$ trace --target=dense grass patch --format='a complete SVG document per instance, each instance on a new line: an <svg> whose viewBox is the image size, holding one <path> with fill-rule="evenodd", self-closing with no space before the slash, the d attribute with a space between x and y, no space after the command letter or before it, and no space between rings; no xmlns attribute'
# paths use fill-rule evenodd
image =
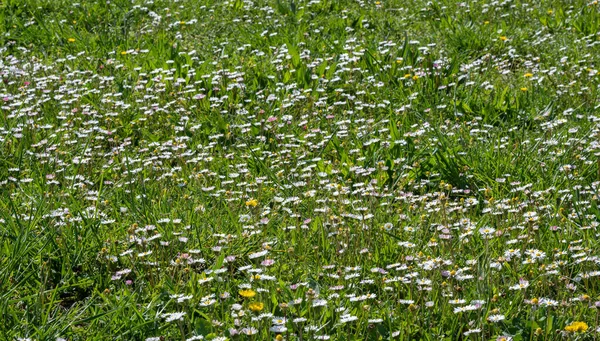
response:
<svg viewBox="0 0 600 341"><path fill-rule="evenodd" d="M600 8L597 1L347 1L325 0L299 1L164 1L112 0L108 1L14 0L0 3L0 297L0 339L61 340L389 340L520 340L597 339L600 304L598 238L600 166L599 83Z"/></svg>

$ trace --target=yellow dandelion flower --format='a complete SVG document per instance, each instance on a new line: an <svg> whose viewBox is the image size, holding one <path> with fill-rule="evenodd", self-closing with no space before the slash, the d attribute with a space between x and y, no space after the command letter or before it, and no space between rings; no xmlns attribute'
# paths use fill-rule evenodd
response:
<svg viewBox="0 0 600 341"><path fill-rule="evenodd" d="M248 305L249 309L254 312L259 312L263 310L264 308L264 304L261 302L253 302Z"/></svg>
<svg viewBox="0 0 600 341"><path fill-rule="evenodd" d="M521 91L526 92L528 89L525 87L520 88Z"/></svg>
<svg viewBox="0 0 600 341"><path fill-rule="evenodd" d="M530 78L534 75L531 73L527 73L523 76L526 78Z"/></svg>
<svg viewBox="0 0 600 341"><path fill-rule="evenodd" d="M501 36L498 38L502 41L506 41L509 39L505 36Z"/></svg>
<svg viewBox="0 0 600 341"><path fill-rule="evenodd" d="M246 201L245 205L249 207L251 206L252 207L256 207L258 205L258 201L256 199L252 199L248 201Z"/></svg>
<svg viewBox="0 0 600 341"><path fill-rule="evenodd" d="M68 38L68 42L71 43L75 42L77 40L74 38Z"/></svg>
<svg viewBox="0 0 600 341"><path fill-rule="evenodd" d="M575 321L565 327L565 331L575 333L579 332L583 332L587 331L588 327L588 326L585 322Z"/></svg>
<svg viewBox="0 0 600 341"><path fill-rule="evenodd" d="M251 298L255 296L256 294L256 292L251 289L244 289L239 291L239 295L243 297L244 298Z"/></svg>

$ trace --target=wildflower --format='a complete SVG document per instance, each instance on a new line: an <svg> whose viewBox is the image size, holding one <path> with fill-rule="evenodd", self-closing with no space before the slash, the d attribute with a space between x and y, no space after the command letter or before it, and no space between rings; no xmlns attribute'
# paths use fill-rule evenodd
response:
<svg viewBox="0 0 600 341"><path fill-rule="evenodd" d="M264 306L265 305L261 302L253 302L248 305L249 309L254 312L259 312L263 310Z"/></svg>
<svg viewBox="0 0 600 341"><path fill-rule="evenodd" d="M496 314L494 315L492 315L488 316L487 320L490 322L495 323L499 322L505 319L505 317L504 315Z"/></svg>
<svg viewBox="0 0 600 341"><path fill-rule="evenodd" d="M540 298L538 301L539 306L546 307L554 307L558 306L558 301L546 298Z"/></svg>
<svg viewBox="0 0 600 341"><path fill-rule="evenodd" d="M358 318L358 317L347 314L340 316L340 323L346 323L351 322L359 319Z"/></svg>
<svg viewBox="0 0 600 341"><path fill-rule="evenodd" d="M470 329L463 333L463 335L467 336L471 334L481 333L481 329Z"/></svg>
<svg viewBox="0 0 600 341"><path fill-rule="evenodd" d="M273 319L272 320L272 324L277 325L283 325L288 321L285 318L281 317L277 317Z"/></svg>
<svg viewBox="0 0 600 341"><path fill-rule="evenodd" d="M178 312L174 313L166 313L162 315L166 322L170 322L179 320L183 320L183 318L186 314L186 312Z"/></svg>
<svg viewBox="0 0 600 341"><path fill-rule="evenodd" d="M253 199L246 201L245 205L248 207L256 207L258 205L258 201L256 199Z"/></svg>
<svg viewBox="0 0 600 341"><path fill-rule="evenodd" d="M583 332L587 331L588 327L588 326L585 322L581 322L575 321L565 327L565 331L573 333Z"/></svg>
<svg viewBox="0 0 600 341"><path fill-rule="evenodd" d="M498 341L512 341L513 339L512 337L508 336L500 336L495 340Z"/></svg>
<svg viewBox="0 0 600 341"><path fill-rule="evenodd" d="M270 328L270 331L278 334L286 332L288 329L283 325L275 325Z"/></svg>
<svg viewBox="0 0 600 341"><path fill-rule="evenodd" d="M527 280L521 279L519 280L519 284L512 286L508 289L513 290L520 290L525 289L529 286L529 282Z"/></svg>
<svg viewBox="0 0 600 341"><path fill-rule="evenodd" d="M246 335L253 335L258 333L258 330L256 328L253 327L249 328L243 328L240 332Z"/></svg>
<svg viewBox="0 0 600 341"><path fill-rule="evenodd" d="M264 250L259 252L253 253L248 255L248 258L253 259L258 258L264 256L268 253L268 250Z"/></svg>
<svg viewBox="0 0 600 341"><path fill-rule="evenodd" d="M244 298L251 298L255 296L256 294L256 292L251 289L243 289L238 292L240 296L241 296Z"/></svg>
<svg viewBox="0 0 600 341"><path fill-rule="evenodd" d="M73 43L77 40L74 38L68 38L68 42L71 43Z"/></svg>
<svg viewBox="0 0 600 341"><path fill-rule="evenodd" d="M263 266L267 266L266 267L273 265L275 262L274 260L270 259L266 259L261 262L262 267Z"/></svg>
<svg viewBox="0 0 600 341"><path fill-rule="evenodd" d="M207 307L205 306L209 306L217 302L215 301L217 300L213 299L208 298L208 299L203 300L200 302L200 306Z"/></svg>
<svg viewBox="0 0 600 341"><path fill-rule="evenodd" d="M529 256L534 260L542 260L546 257L546 253L537 249L529 249L527 250L526 250L525 254Z"/></svg>
<svg viewBox="0 0 600 341"><path fill-rule="evenodd" d="M531 73L527 73L523 76L526 78L530 78L534 75Z"/></svg>
<svg viewBox="0 0 600 341"><path fill-rule="evenodd" d="M489 227L484 227L479 229L479 233L481 234L484 239L489 239L493 238L493 234L497 231L493 228Z"/></svg>
<svg viewBox="0 0 600 341"><path fill-rule="evenodd" d="M197 335L186 339L186 341L193 341L202 340L205 338L201 335Z"/></svg>
<svg viewBox="0 0 600 341"><path fill-rule="evenodd" d="M312 306L314 307L318 307L325 306L327 304L327 300L314 300Z"/></svg>

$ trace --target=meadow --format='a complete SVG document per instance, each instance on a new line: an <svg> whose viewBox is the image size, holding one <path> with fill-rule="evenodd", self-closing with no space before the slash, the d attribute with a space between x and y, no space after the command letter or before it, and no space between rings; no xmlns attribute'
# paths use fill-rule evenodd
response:
<svg viewBox="0 0 600 341"><path fill-rule="evenodd" d="M586 0L435 0L107 0L74 2L63 0L3 0L0 7L0 340L280 340L600 340L600 266L598 193L600 185L600 4Z"/></svg>

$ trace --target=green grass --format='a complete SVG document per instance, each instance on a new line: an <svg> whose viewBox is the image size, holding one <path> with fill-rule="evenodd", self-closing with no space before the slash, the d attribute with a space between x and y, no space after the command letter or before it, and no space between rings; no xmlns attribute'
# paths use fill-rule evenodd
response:
<svg viewBox="0 0 600 341"><path fill-rule="evenodd" d="M598 239L599 136L600 6L586 1L332 1L191 1L70 1L7 0L0 5L0 339L64 340L316 340L527 340L596 340L600 302ZM587 330L576 331L574 322L586 322ZM243 298L242 289L250 289L255 296Z"/></svg>

